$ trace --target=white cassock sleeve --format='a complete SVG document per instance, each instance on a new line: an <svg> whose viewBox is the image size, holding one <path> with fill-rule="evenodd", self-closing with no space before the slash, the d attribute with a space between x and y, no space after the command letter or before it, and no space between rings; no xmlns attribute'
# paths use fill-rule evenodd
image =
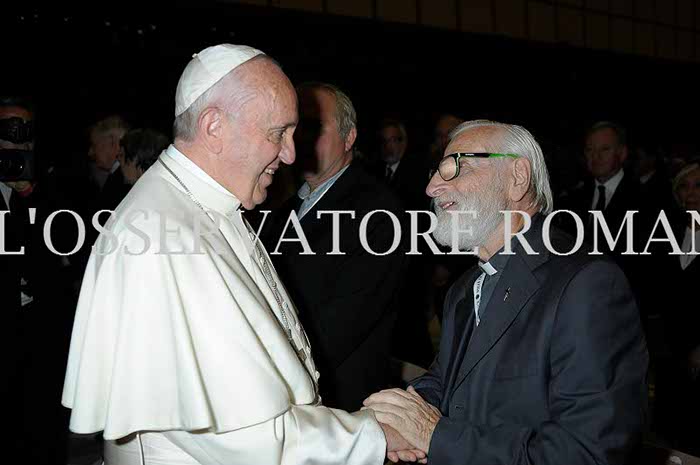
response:
<svg viewBox="0 0 700 465"><path fill-rule="evenodd" d="M197 433L182 431L169 431L163 433L168 439L193 457L202 465L303 465L380 465L384 462L386 446L383 432L370 411L352 413L320 406L292 406L285 414L257 425L225 433Z"/></svg>

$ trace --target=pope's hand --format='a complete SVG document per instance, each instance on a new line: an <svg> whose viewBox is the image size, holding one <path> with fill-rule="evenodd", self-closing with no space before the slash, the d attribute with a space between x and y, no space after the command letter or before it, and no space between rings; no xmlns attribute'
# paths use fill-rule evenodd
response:
<svg viewBox="0 0 700 465"><path fill-rule="evenodd" d="M426 455L423 451L416 449L392 427L383 423L379 423L385 435L387 446L387 456L394 464L400 460L406 462L412 462L427 463Z"/></svg>
<svg viewBox="0 0 700 465"><path fill-rule="evenodd" d="M388 425L396 430L411 444L418 449L428 453L433 432L441 416L440 411L422 399L411 385L408 390L394 389L386 390L373 394L364 401L364 405L373 410L378 421Z"/></svg>

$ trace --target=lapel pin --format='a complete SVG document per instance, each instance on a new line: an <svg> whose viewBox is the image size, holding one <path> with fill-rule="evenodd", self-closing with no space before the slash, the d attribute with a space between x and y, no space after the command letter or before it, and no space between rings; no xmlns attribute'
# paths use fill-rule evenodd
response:
<svg viewBox="0 0 700 465"><path fill-rule="evenodd" d="M507 288L504 295L503 302L505 302L508 298L510 293L511 287Z"/></svg>

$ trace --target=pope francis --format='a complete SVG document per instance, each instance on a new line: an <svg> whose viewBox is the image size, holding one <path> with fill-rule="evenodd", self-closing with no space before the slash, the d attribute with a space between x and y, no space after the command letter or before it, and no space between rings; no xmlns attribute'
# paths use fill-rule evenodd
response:
<svg viewBox="0 0 700 465"><path fill-rule="evenodd" d="M248 464L381 464L388 451L412 448L376 422L371 411L351 413L323 407L317 393L318 374L312 359L309 344L295 310L264 249L240 212L261 203L280 163L292 164L295 157L293 134L298 119L294 88L276 63L257 50L246 46L224 44L208 48L193 57L180 78L176 93L175 141L134 187L114 213L95 244L84 278L75 320L62 403L72 409L70 429L80 434L103 431L105 464ZM413 459L426 459L417 452Z"/></svg>

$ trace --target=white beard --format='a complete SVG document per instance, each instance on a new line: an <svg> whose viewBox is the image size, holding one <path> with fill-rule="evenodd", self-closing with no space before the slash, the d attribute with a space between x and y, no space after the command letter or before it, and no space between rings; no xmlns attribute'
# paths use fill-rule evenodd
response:
<svg viewBox="0 0 700 465"><path fill-rule="evenodd" d="M460 193L447 193L434 200L434 208L437 218L437 225L432 234L436 241L442 245L454 248L455 244L460 251L471 251L476 247L483 244L498 227L503 219L501 211L508 209L502 190L497 187L498 182L492 182L490 187L480 195L472 195L468 197ZM438 205L447 202L456 202L449 210L444 210Z"/></svg>

